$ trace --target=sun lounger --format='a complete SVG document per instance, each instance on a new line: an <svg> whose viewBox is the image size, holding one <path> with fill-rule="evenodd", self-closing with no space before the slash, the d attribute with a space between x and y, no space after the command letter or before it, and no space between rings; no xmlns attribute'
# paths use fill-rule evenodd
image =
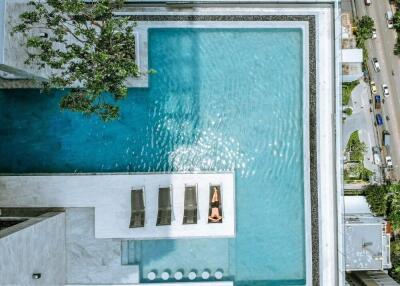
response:
<svg viewBox="0 0 400 286"><path fill-rule="evenodd" d="M198 215L197 200L197 185L193 185L191 186L185 186L184 203L184 211L183 224L197 224Z"/></svg>
<svg viewBox="0 0 400 286"><path fill-rule="evenodd" d="M208 222L211 223L222 223L223 218L222 217L222 201L221 190L221 186L219 185L210 185L209 206L209 212L208 217L209 215ZM218 189L217 190L218 197L219 203L218 211L220 216L221 216L221 219L217 220L218 221L210 219L210 217L212 213L212 199L214 192L214 188Z"/></svg>
<svg viewBox="0 0 400 286"><path fill-rule="evenodd" d="M158 197L158 205L157 226L166 225L171 225L171 213L172 215L171 208L171 187L161 187L159 188Z"/></svg>
<svg viewBox="0 0 400 286"><path fill-rule="evenodd" d="M145 217L144 196L144 190L142 189L135 189L131 191L131 216L129 228L131 228L144 227Z"/></svg>

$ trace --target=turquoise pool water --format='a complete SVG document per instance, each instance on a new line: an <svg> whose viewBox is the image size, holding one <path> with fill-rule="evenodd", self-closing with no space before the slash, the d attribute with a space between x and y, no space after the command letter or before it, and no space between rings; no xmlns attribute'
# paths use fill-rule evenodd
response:
<svg viewBox="0 0 400 286"><path fill-rule="evenodd" d="M129 261L140 263L143 277L151 270L162 271L166 269L173 271L181 269L186 273L193 269L200 272L207 268L212 272L219 269L237 285L297 285L305 283L305 262L303 145L302 86L303 71L302 54L302 31L297 29L151 29L149 33L149 65L158 72L150 78L150 89L131 89L128 98L121 103L122 116L120 121L105 124L94 118L85 119L74 113L58 111L60 92L45 96L34 90L13 90L0 92L0 172L71 172L217 170L236 170L236 188L237 236L233 239L201 239L142 241L129 243Z"/></svg>

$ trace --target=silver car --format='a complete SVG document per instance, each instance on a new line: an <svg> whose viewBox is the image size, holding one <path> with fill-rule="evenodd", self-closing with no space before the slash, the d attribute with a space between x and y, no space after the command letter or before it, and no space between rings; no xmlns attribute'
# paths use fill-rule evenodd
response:
<svg viewBox="0 0 400 286"><path fill-rule="evenodd" d="M379 72L380 70L380 66L377 58L373 58L372 61L373 67L375 71L375 72Z"/></svg>
<svg viewBox="0 0 400 286"><path fill-rule="evenodd" d="M389 97L390 93L389 95L389 89L387 85L385 84L383 84L382 87L383 93L385 97Z"/></svg>

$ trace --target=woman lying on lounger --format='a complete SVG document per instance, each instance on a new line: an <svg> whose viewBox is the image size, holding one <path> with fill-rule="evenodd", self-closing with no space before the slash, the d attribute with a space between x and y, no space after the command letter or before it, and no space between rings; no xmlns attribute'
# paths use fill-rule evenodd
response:
<svg viewBox="0 0 400 286"><path fill-rule="evenodd" d="M213 194L211 202L211 215L208 217L211 222L219 222L222 218L222 217L219 212L220 202L218 196L218 192L216 187L214 187L213 190L214 191Z"/></svg>

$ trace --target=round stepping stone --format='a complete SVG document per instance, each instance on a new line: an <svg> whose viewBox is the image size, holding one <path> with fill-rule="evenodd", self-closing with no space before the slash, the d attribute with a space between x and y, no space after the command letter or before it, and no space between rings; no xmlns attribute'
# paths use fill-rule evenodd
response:
<svg viewBox="0 0 400 286"><path fill-rule="evenodd" d="M221 278L222 280L223 275L224 274L220 271L216 271L214 275L216 279L220 280Z"/></svg>
<svg viewBox="0 0 400 286"><path fill-rule="evenodd" d="M171 275L167 272L163 272L161 275L161 278L164 280L168 280L170 276Z"/></svg>
<svg viewBox="0 0 400 286"><path fill-rule="evenodd" d="M177 271L174 275L174 278L177 280L181 280L183 277L183 273L181 271Z"/></svg>
<svg viewBox="0 0 400 286"><path fill-rule="evenodd" d="M209 279L210 275L211 274L207 271L203 271L202 274L202 279L206 280Z"/></svg>
<svg viewBox="0 0 400 286"><path fill-rule="evenodd" d="M156 277L156 273L152 271L148 273L147 278L152 281L153 279L154 281Z"/></svg>
<svg viewBox="0 0 400 286"><path fill-rule="evenodd" d="M196 273L192 271L192 273L191 271L188 275L189 280L193 280L196 279L197 275Z"/></svg>

